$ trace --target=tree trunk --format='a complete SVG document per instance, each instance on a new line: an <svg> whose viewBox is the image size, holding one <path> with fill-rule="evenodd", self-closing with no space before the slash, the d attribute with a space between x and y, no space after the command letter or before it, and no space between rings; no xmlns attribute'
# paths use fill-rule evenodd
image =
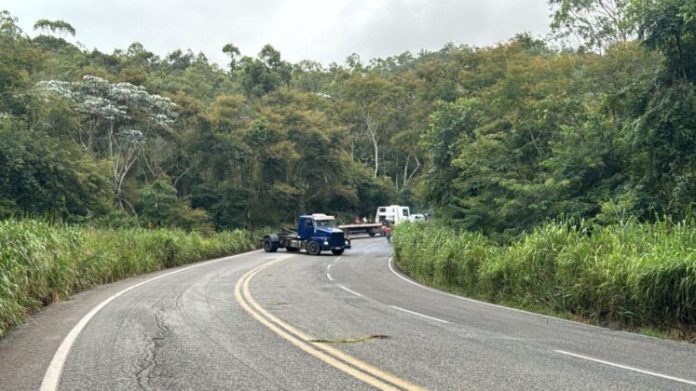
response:
<svg viewBox="0 0 696 391"><path fill-rule="evenodd" d="M366 117L366 131L371 141L373 146L374 158L374 175L375 179L378 175L379 169L379 146L376 125L372 122L370 118L369 112Z"/></svg>
<svg viewBox="0 0 696 391"><path fill-rule="evenodd" d="M403 185L405 188L409 183L410 181L419 169L421 165L419 159L414 154L414 158L416 163L416 166L411 172L409 176L408 170L410 159L413 153L409 152L404 168Z"/></svg>

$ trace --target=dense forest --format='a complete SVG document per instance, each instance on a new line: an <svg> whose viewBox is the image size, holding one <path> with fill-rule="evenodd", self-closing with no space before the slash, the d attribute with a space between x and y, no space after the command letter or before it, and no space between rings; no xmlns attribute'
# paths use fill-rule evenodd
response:
<svg viewBox="0 0 696 391"><path fill-rule="evenodd" d="M372 214L378 204L403 202L456 226L500 238L509 238L549 220L566 219L606 224L669 218L683 219L692 214L696 188L696 2L684 0L550 0L552 36L541 39L523 33L493 47L446 44L440 51L401 54L365 62L355 53L342 64L323 65L309 60L291 64L272 45L263 46L256 57L242 56L233 42L220 49L230 57L224 67L210 62L204 54L180 49L160 58L138 43L109 54L87 49L78 43L79 33L66 21L37 20L33 39L21 29L10 11L0 13L0 217L41 217L63 222L118 227L172 227L203 231L259 227L292 221L300 211L320 211L344 216Z"/></svg>

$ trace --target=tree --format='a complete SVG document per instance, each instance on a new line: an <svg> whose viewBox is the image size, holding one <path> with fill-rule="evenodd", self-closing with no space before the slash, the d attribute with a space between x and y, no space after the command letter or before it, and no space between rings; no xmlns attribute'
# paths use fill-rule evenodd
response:
<svg viewBox="0 0 696 391"><path fill-rule="evenodd" d="M474 137L474 130L479 127L479 120L477 116L477 101L473 99L462 99L453 103L441 102L436 108L430 119L430 126L421 141L423 148L427 151L428 159L427 173L423 177L419 188L420 197L427 203L436 207L451 218L457 218L456 211L449 210L454 203L455 192L454 182L458 177L458 170L453 166L453 162L460 154L460 140L472 141Z"/></svg>
<svg viewBox="0 0 696 391"><path fill-rule="evenodd" d="M45 34L49 33L58 35L62 38L68 35L75 37L76 32L72 25L62 20L51 21L46 19L40 19L33 26L34 30L41 30Z"/></svg>
<svg viewBox="0 0 696 391"><path fill-rule="evenodd" d="M283 221L292 221L297 213L310 210L351 210L357 202L355 191L346 180L349 159L346 152L347 147L345 133L320 109L324 99L313 94L294 92L282 89L265 97L260 108L260 120L247 130L246 137L247 143L255 153L258 164L255 168L257 177L261 179L262 197L269 205L287 205L283 209L287 211L279 216Z"/></svg>
<svg viewBox="0 0 696 391"><path fill-rule="evenodd" d="M331 73L324 69L321 63L308 60L303 60L293 66L292 83L294 88L307 92L313 92L327 97L331 97L327 92L329 86L332 81L332 77Z"/></svg>
<svg viewBox="0 0 696 391"><path fill-rule="evenodd" d="M395 190L402 203L413 204L410 194L412 193L410 188L413 181L420 172L422 165L423 152L419 147L419 140L427 128L428 118L433 106L424 97L424 91L427 87L414 71L409 71L395 77L393 82L401 87L396 103L397 113L393 120L393 129L387 143L386 154L390 157L385 172L393 179Z"/></svg>
<svg viewBox="0 0 696 391"><path fill-rule="evenodd" d="M380 168L380 149L388 132L392 130L390 126L398 112L397 98L401 91L397 85L381 77L376 73L368 73L367 75L355 74L343 85L341 98L346 102L344 110L345 120L350 124L354 139L359 140L361 136L366 137L372 151L371 159L373 168L373 176L377 178Z"/></svg>
<svg viewBox="0 0 696 391"><path fill-rule="evenodd" d="M41 82L37 84L37 92L52 94L73 100L77 105L78 111L84 115L79 130L79 140L86 149L109 159L111 166L112 189L115 203L123 209L128 202L123 193L124 181L137 159L141 150L148 138L153 137L158 130L166 130L173 124L175 116L174 105L170 99L148 93L145 88L127 83L112 83L107 80L94 76L86 75L82 82L70 83L55 81Z"/></svg>
<svg viewBox="0 0 696 391"><path fill-rule="evenodd" d="M199 232L211 231L211 229L208 215L203 210L191 208L186 201L178 201L176 189L164 178L160 178L145 187L140 192L140 196L136 206L139 214L139 220L146 227L151 228L174 227L186 229L188 231L195 230Z"/></svg>
<svg viewBox="0 0 696 391"><path fill-rule="evenodd" d="M680 0L637 0L632 3L632 11L636 18L641 39L646 48L660 52L665 60L656 79L643 95L644 105L637 107L636 115L638 119L632 135L634 150L632 165L634 186L642 190L639 202L643 204L645 209L680 217L696 202L696 123L696 6L692 1Z"/></svg>
<svg viewBox="0 0 696 391"><path fill-rule="evenodd" d="M666 69L667 76L673 79L681 79L692 83L696 82L696 2L684 0L634 0L631 10L638 25L638 29L641 40L647 48L661 52L666 58Z"/></svg>
<svg viewBox="0 0 696 391"><path fill-rule="evenodd" d="M234 45L230 43L227 43L222 49L223 53L227 54L230 58L230 64L229 62L230 71L233 72L237 67L238 58L240 55L240 50Z"/></svg>
<svg viewBox="0 0 696 391"><path fill-rule="evenodd" d="M549 0L553 13L553 19L551 24L552 30L560 38L566 38L574 35L583 42L585 46L591 50L595 49L601 52L609 46L618 43L626 43L634 37L635 28L628 14L627 9L630 0Z"/></svg>
<svg viewBox="0 0 696 391"><path fill-rule="evenodd" d="M6 11L1 11L0 16L0 113L5 113L20 116L25 114L28 97L26 93L31 87L30 75L35 71L39 62L39 54L28 39L17 25L17 19L13 17Z"/></svg>
<svg viewBox="0 0 696 391"><path fill-rule="evenodd" d="M178 71L182 71L186 69L193 64L194 60L194 56L193 52L189 50L185 54L179 49L178 49L168 55L165 60L173 69Z"/></svg>
<svg viewBox="0 0 696 391"><path fill-rule="evenodd" d="M41 134L27 131L16 124L0 119L0 214L12 213L17 215L32 216L47 215L60 218L66 221L75 221L83 218L99 216L109 212L109 195L108 168L83 152L77 145L66 141L61 142Z"/></svg>
<svg viewBox="0 0 696 391"><path fill-rule="evenodd" d="M140 198L136 206L140 217L145 225L150 228L166 227L169 226L177 205L177 193L175 188L170 185L164 179L158 179L140 191Z"/></svg>
<svg viewBox="0 0 696 391"><path fill-rule="evenodd" d="M78 49L77 48L68 43L65 39L68 35L74 37L76 32L72 25L62 20L51 21L45 19L41 19L36 22L33 27L35 31L40 30L41 34L33 39L33 41L39 48L50 50L57 51L67 47L74 49Z"/></svg>
<svg viewBox="0 0 696 391"><path fill-rule="evenodd" d="M259 98L277 89L281 86L289 86L291 74L291 68L290 64L282 60L279 52L270 45L265 45L259 53L257 58L243 57L240 62L242 86L247 96Z"/></svg>

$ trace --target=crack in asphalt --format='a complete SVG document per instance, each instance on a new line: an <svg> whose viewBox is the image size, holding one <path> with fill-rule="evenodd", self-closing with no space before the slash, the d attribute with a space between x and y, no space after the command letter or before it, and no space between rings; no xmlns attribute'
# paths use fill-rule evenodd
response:
<svg viewBox="0 0 696 391"><path fill-rule="evenodd" d="M171 329L167 326L164 318L167 311L166 305L157 309L154 315L156 324L158 330L156 334L146 339L147 343L147 347L144 353L144 357L140 360L139 368L136 373L136 378L139 389L144 391L150 389L150 382L152 381L154 372L158 364L158 353L164 345L167 338L171 333ZM180 307L180 298L177 297L176 307Z"/></svg>

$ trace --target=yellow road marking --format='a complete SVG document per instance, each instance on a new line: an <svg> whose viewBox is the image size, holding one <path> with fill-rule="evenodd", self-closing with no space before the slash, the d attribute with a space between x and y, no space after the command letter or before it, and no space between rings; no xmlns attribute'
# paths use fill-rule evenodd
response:
<svg viewBox="0 0 696 391"><path fill-rule="evenodd" d="M307 353L340 370L370 385L382 390L396 390L400 389L411 390L423 390L423 388L385 372L371 365L349 355L324 343L311 342L316 339L297 329L271 314L255 301L250 292L249 283L254 276L266 268L284 260L284 257L256 267L240 278L235 288L235 297L242 307L255 319L286 340Z"/></svg>

